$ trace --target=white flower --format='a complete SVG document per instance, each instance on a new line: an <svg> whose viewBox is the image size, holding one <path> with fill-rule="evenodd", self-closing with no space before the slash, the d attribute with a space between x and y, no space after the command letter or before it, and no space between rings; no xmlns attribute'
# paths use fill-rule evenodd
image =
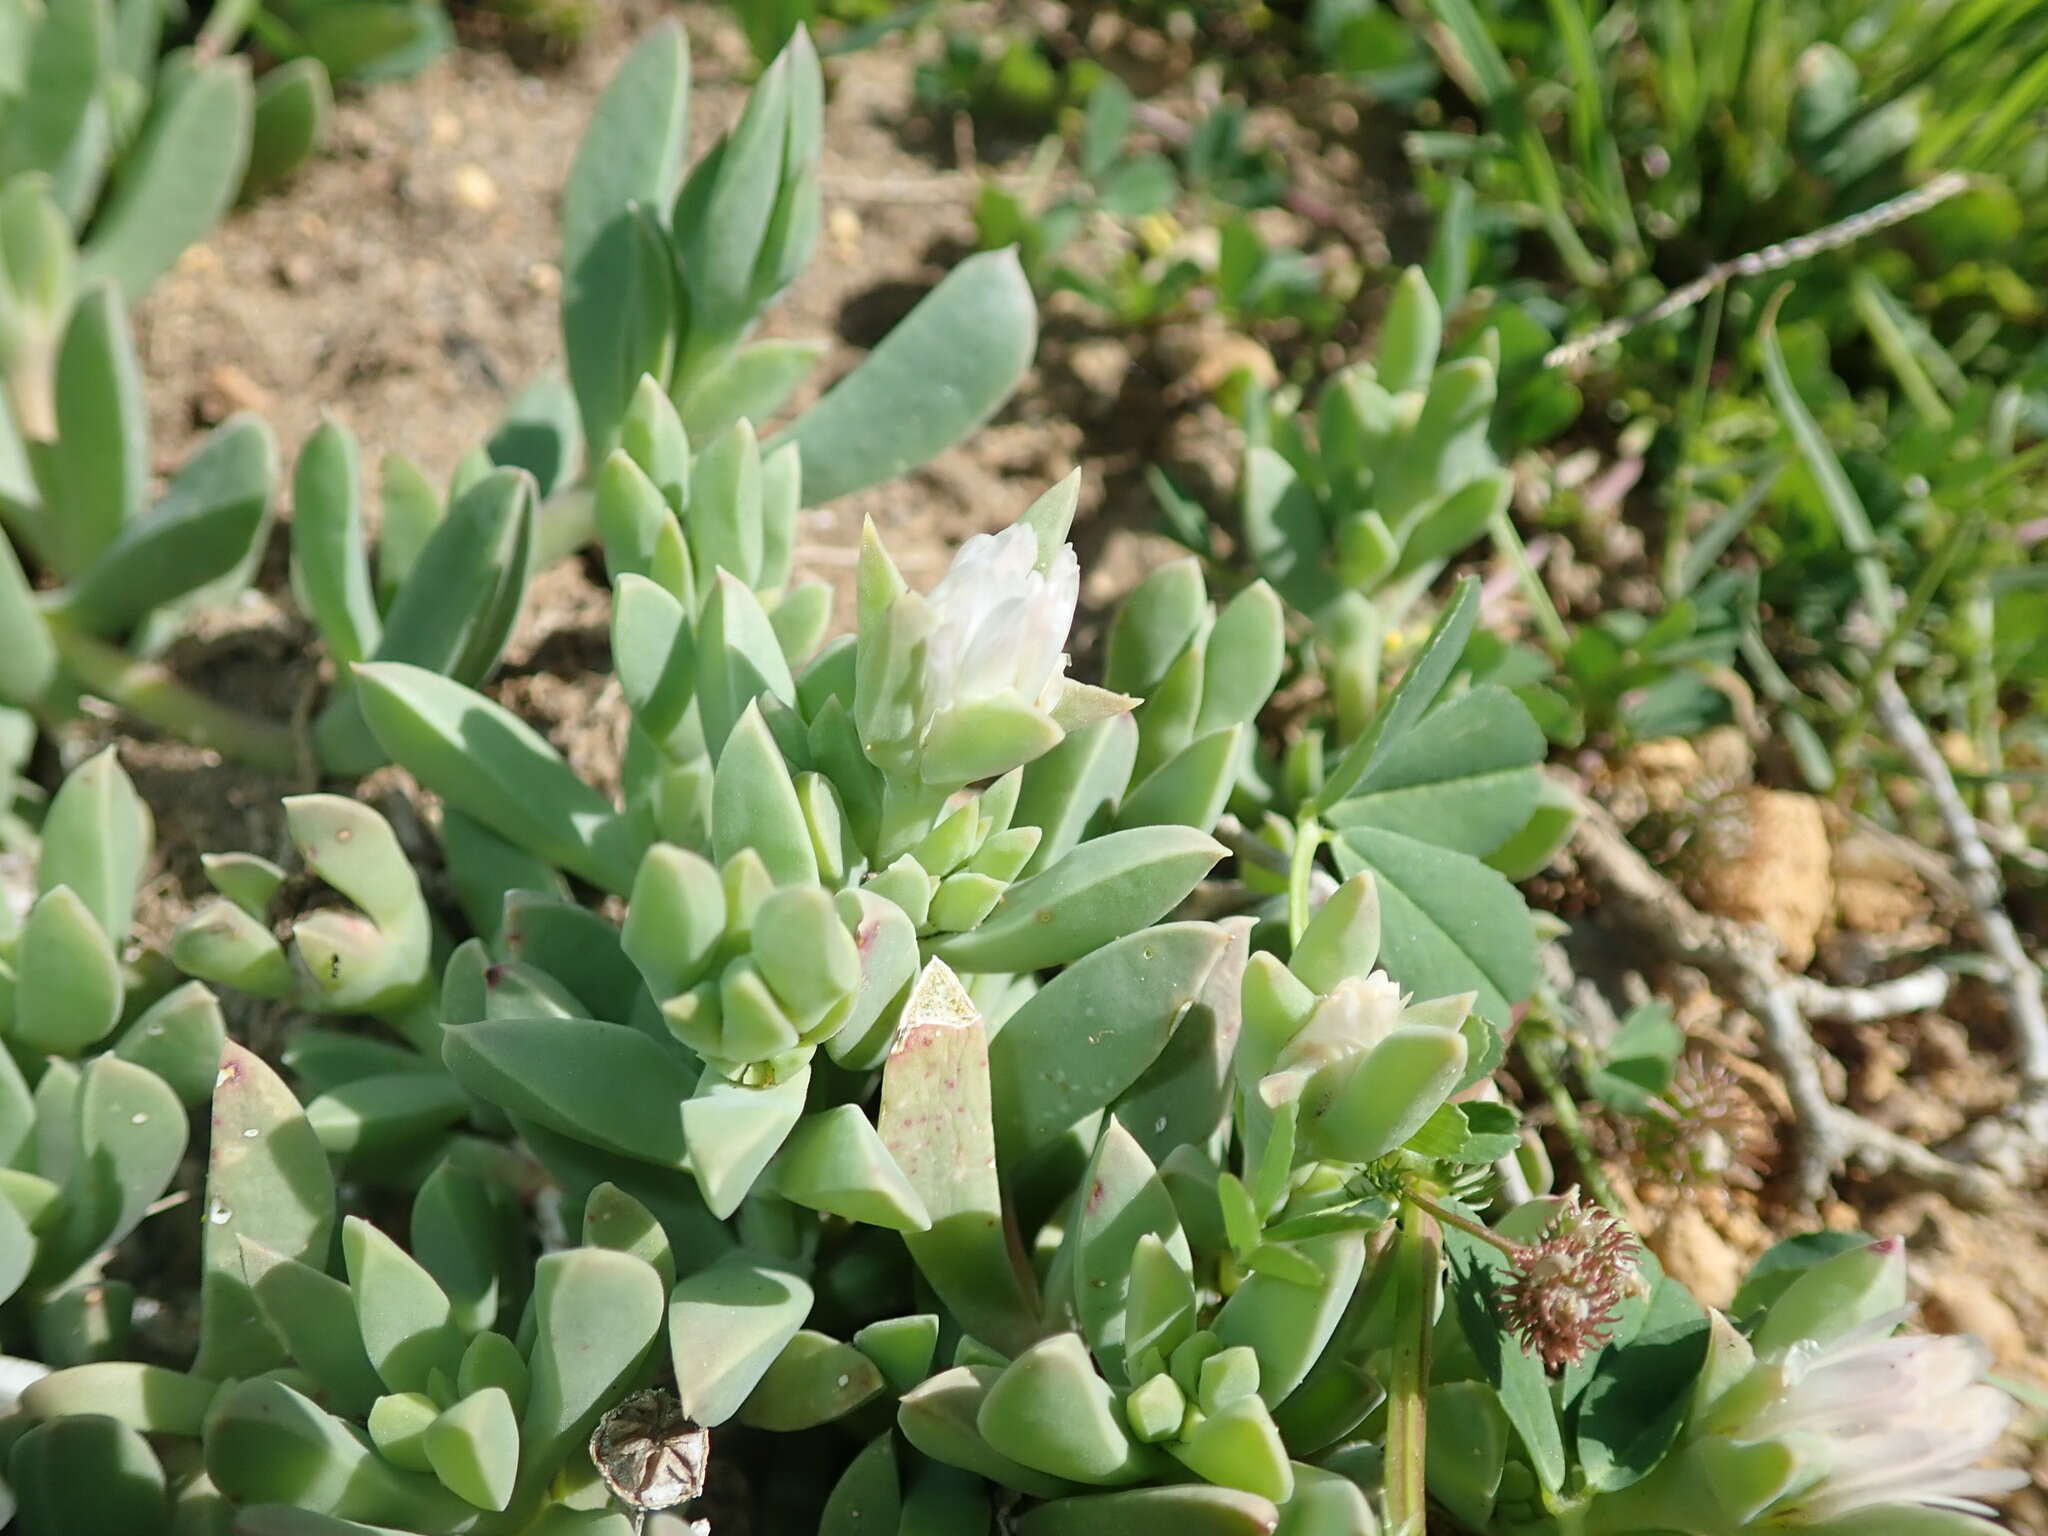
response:
<svg viewBox="0 0 2048 1536"><path fill-rule="evenodd" d="M1032 529L1019 523L993 535L977 534L960 546L946 574L927 597L933 623L928 640L923 706L926 720L950 707L1007 696L1048 711L1062 691L1068 657L1063 653L1078 601L1079 565L1071 545L1062 545L1045 573L1038 572L1039 543Z"/></svg>
<svg viewBox="0 0 2048 1536"><path fill-rule="evenodd" d="M1375 970L1365 977L1345 977L1316 1007L1307 1024L1282 1048L1271 1070L1259 1082L1260 1097L1271 1108L1298 1097L1319 1070L1367 1053L1399 1024L1407 997L1384 971Z"/></svg>
<svg viewBox="0 0 2048 1536"><path fill-rule="evenodd" d="M2008 1394L1980 1380L1991 1361L1985 1347L1972 1336L1890 1335L1904 1312L1891 1312L1872 1319L1824 1345L1798 1342L1762 1368L1775 1368L1782 1380L1781 1392L1730 1433L1738 1441L1782 1440L1825 1468L1819 1480L1773 1513L1773 1519L1801 1523L1823 1521L1875 1506L1924 1504L1976 1514L1993 1513L1979 1499L2026 1484L2024 1472L1976 1465L1992 1450L2017 1408Z"/></svg>

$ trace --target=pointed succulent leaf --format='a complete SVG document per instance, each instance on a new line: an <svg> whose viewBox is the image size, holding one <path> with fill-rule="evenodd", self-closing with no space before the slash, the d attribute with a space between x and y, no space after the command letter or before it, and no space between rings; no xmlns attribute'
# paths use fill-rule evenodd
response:
<svg viewBox="0 0 2048 1536"><path fill-rule="evenodd" d="M1347 978L1367 976L1378 957L1380 942L1380 914L1377 888L1370 874L1362 873L1346 881L1323 904L1304 931L1288 962L1288 969L1314 992L1328 994Z"/></svg>
<svg viewBox="0 0 2048 1536"><path fill-rule="evenodd" d="M778 1432L797 1432L841 1419L882 1393L885 1384L877 1367L858 1349L820 1333L803 1329L789 1340L737 1412L737 1421L751 1427Z"/></svg>
<svg viewBox="0 0 2048 1536"><path fill-rule="evenodd" d="M1152 1467L1149 1453L1128 1436L1112 1389L1096 1371L1085 1342L1076 1334L1059 1332L1033 1345L1000 1372L978 1407L976 1425L984 1439L997 1450L1049 1475L1087 1484L1109 1487L1143 1480Z"/></svg>
<svg viewBox="0 0 2048 1536"><path fill-rule="evenodd" d="M250 201L285 181L309 161L325 137L333 110L333 91L329 73L317 58L296 58L265 70L256 84L249 157L239 190L240 201Z"/></svg>
<svg viewBox="0 0 2048 1536"><path fill-rule="evenodd" d="M767 1086L747 1086L707 1070L693 1095L682 1103L680 1113L682 1137L689 1148L689 1166L713 1215L723 1219L737 1209L803 1114L810 1073L807 1065Z"/></svg>
<svg viewBox="0 0 2048 1536"><path fill-rule="evenodd" d="M708 595L708 587L720 570L751 588L762 585L762 473L760 448L751 425L743 419L706 444L691 471L687 528L693 552L700 596Z"/></svg>
<svg viewBox="0 0 2048 1536"><path fill-rule="evenodd" d="M112 280L129 303L135 303L190 245L204 237L227 210L242 182L250 151L254 105L248 62L239 57L196 60L178 71L165 71L165 83L121 164L81 252L81 276L85 281Z"/></svg>
<svg viewBox="0 0 2048 1536"><path fill-rule="evenodd" d="M510 1399L502 1388L486 1387L461 1399L441 1413L423 1433L423 1447L431 1468L443 1486L482 1510L504 1510L510 1502L516 1478L520 1452L519 1423Z"/></svg>
<svg viewBox="0 0 2048 1536"><path fill-rule="evenodd" d="M812 1289L796 1276L737 1254L686 1278L673 1289L668 1306L669 1341L683 1413L696 1423L712 1429L736 1415L800 1328L812 1305Z"/></svg>
<svg viewBox="0 0 2048 1536"><path fill-rule="evenodd" d="M1264 709L1278 683L1286 660L1285 612L1278 596L1266 582L1255 581L1224 606L1208 638L1201 709L1196 728L1198 735L1232 724L1249 724Z"/></svg>
<svg viewBox="0 0 2048 1536"><path fill-rule="evenodd" d="M756 851L776 885L812 884L817 880L816 857L787 763L756 701L748 703L719 754L713 781L713 829L715 857L722 863L746 847Z"/></svg>
<svg viewBox="0 0 2048 1536"><path fill-rule="evenodd" d="M226 1040L225 1022L218 1002L208 988L191 981L167 993L135 1019L119 1037L113 1050L118 1057L155 1073L169 1085L182 1102L192 1107L204 1102L212 1090Z"/></svg>
<svg viewBox="0 0 2048 1536"><path fill-rule="evenodd" d="M374 653L383 628L372 589L362 515L360 459L355 437L338 422L330 418L322 423L302 450L294 473L290 574L293 594L322 636L339 669L368 658Z"/></svg>
<svg viewBox="0 0 2048 1536"><path fill-rule="evenodd" d="M1011 395L1029 364L1036 342L1036 305L1015 252L1000 251L974 256L954 269L882 343L790 428L786 440L796 442L803 455L803 482L808 500L819 505L914 469L979 425Z"/></svg>
<svg viewBox="0 0 2048 1536"><path fill-rule="evenodd" d="M284 1361L277 1338L261 1322L261 1310L244 1257L244 1244L252 1241L277 1258L321 1265L326 1258L336 1210L335 1188L324 1154L296 1099L268 1065L242 1045L227 1045L214 1081L200 1289L200 1341L194 1369L214 1380L253 1376Z"/></svg>
<svg viewBox="0 0 2048 1536"><path fill-rule="evenodd" d="M344 1220L342 1247L366 1354L392 1392L426 1391L431 1373L438 1370L453 1378L467 1340L453 1322L448 1298L423 1267L376 1227L354 1216Z"/></svg>
<svg viewBox="0 0 2048 1536"><path fill-rule="evenodd" d="M57 171L80 133L101 79L112 62L115 43L110 9L97 5L64 5L51 14L40 8L25 13L11 41L24 48L23 56L10 60L10 94L25 98L11 115L0 143L0 173L11 174L25 170Z"/></svg>
<svg viewBox="0 0 2048 1536"><path fill-rule="evenodd" d="M688 48L681 27L666 26L649 33L614 74L577 149L563 199L562 322L570 371L589 443L598 452L609 450L638 380L648 370L638 355L646 340L633 334L636 209L666 206L680 175L688 124Z"/></svg>
<svg viewBox="0 0 2048 1536"><path fill-rule="evenodd" d="M1015 822L1042 828L1043 838L1026 869L1034 873L1044 870L1073 850L1114 811L1129 785L1137 751L1138 729L1126 714L1110 718L1071 733L1053 750L1025 767Z"/></svg>
<svg viewBox="0 0 2048 1536"><path fill-rule="evenodd" d="M673 1287L677 1273L673 1245L655 1215L640 1201L610 1182L595 1186L585 1203L582 1233L585 1244L630 1253L653 1265L666 1290ZM523 1399L523 1387L514 1398Z"/></svg>
<svg viewBox="0 0 2048 1536"><path fill-rule="evenodd" d="M882 1320L868 1325L854 1333L853 1343L880 1368L891 1389L901 1394L909 1391L930 1374L939 1334L939 1320L936 1314L926 1313Z"/></svg>
<svg viewBox="0 0 2048 1536"><path fill-rule="evenodd" d="M377 594L380 608L389 611L446 512L443 498L414 461L400 454L386 454L380 462L381 521L377 555Z"/></svg>
<svg viewBox="0 0 2048 1536"><path fill-rule="evenodd" d="M1292 1465L1264 1402L1257 1396L1241 1398L1202 1420L1182 1441L1171 1447L1173 1456L1209 1483L1250 1493L1283 1505L1291 1498L1294 1486Z"/></svg>
<svg viewBox="0 0 2048 1536"><path fill-rule="evenodd" d="M46 479L43 501L65 508L64 522L53 530L53 547L43 551L46 560L68 579L82 579L141 508L149 480L149 443L146 400L131 333L119 296L111 286L102 283L84 291L70 314L56 359L54 437L46 466L38 468L38 480Z"/></svg>
<svg viewBox="0 0 2048 1536"><path fill-rule="evenodd" d="M151 820L111 747L70 772L44 812L36 885L39 894L67 885L91 913L112 945L126 945L132 923L138 882L151 845Z"/></svg>
<svg viewBox="0 0 2048 1536"><path fill-rule="evenodd" d="M116 951L85 902L68 885L48 889L32 907L19 939L10 1037L24 1049L37 1054L78 1055L111 1032L120 1017L124 992Z"/></svg>
<svg viewBox="0 0 2048 1536"><path fill-rule="evenodd" d="M956 968L975 971L1030 971L1068 964L1168 914L1226 853L1221 845L1191 826L1159 826L1122 830L1083 843L1050 868L1009 887L993 913L974 931L941 941L936 951Z"/></svg>
<svg viewBox="0 0 2048 1536"><path fill-rule="evenodd" d="M896 1165L865 1113L856 1105L842 1105L802 1119L777 1154L768 1178L779 1195L808 1208L894 1230L923 1231L932 1223L923 1201Z"/></svg>
<svg viewBox="0 0 2048 1536"><path fill-rule="evenodd" d="M215 431L176 474L160 500L143 515L132 517L65 595L61 606L68 621L94 634L115 635L131 628L151 612L212 584L232 581L251 567L268 524L277 450L269 428L252 416L240 416Z"/></svg>
<svg viewBox="0 0 2048 1536"><path fill-rule="evenodd" d="M897 1426L913 1447L936 1462L973 1472L1000 1485L1037 1498L1059 1498L1074 1491L1076 1484L1019 1462L991 1445L978 1428L979 1411L1001 1370L996 1366L957 1366L933 1376L902 1397L897 1411Z"/></svg>
<svg viewBox="0 0 2048 1536"><path fill-rule="evenodd" d="M1346 1161L1369 1162L1387 1154L1413 1137L1456 1089L1464 1070L1468 1046L1463 1036L1453 1030L1424 1026L1403 1026L1396 1029L1369 1052L1319 1070L1303 1089L1300 1107L1303 1145L1314 1154Z"/></svg>
<svg viewBox="0 0 2048 1536"><path fill-rule="evenodd" d="M1159 1240L1183 1271L1193 1263L1172 1201L1145 1152L1114 1117L1109 1118L1079 1188L1087 1193L1072 1216L1074 1311L1105 1373L1114 1383L1127 1377L1125 1323L1134 1271L1133 1250L1143 1239Z"/></svg>
<svg viewBox="0 0 2048 1536"><path fill-rule="evenodd" d="M1208 595L1199 560L1191 556L1157 567L1123 600L1110 627L1104 673L1105 686L1120 692L1141 695L1150 694L1202 633L1209 620Z"/></svg>
<svg viewBox="0 0 2048 1536"><path fill-rule="evenodd" d="M344 1413L362 1415L386 1390L365 1350L351 1292L346 1284L309 1264L286 1258L244 1238L240 1243L241 1264L264 1322L283 1344L287 1356L312 1378L327 1402Z"/></svg>
<svg viewBox="0 0 2048 1536"><path fill-rule="evenodd" d="M207 1478L234 1504L283 1504L345 1520L446 1530L475 1514L470 1505L442 1489L432 1477L395 1468L355 1436L347 1425L280 1380L258 1376L226 1388L214 1408L204 1441Z"/></svg>
<svg viewBox="0 0 2048 1536"><path fill-rule="evenodd" d="M1021 1261L1005 1231L1002 1194L997 1177L989 1093L989 1045L980 1015L952 972L939 960L925 968L903 1010L901 1028L884 1066L879 1122L880 1139L923 1202L932 1222L929 1230L906 1234L905 1243L926 1278L967 1330L1000 1346L1020 1345L1034 1336L1037 1308Z"/></svg>
<svg viewBox="0 0 2048 1536"><path fill-rule="evenodd" d="M57 652L30 582L11 543L0 539L0 704L27 709L40 701L57 675Z"/></svg>
<svg viewBox="0 0 2048 1536"><path fill-rule="evenodd" d="M257 998L281 998L292 992L298 981L291 961L266 925L239 907L223 900L203 905L183 921L173 933L169 955L175 965L187 974Z"/></svg>
<svg viewBox="0 0 2048 1536"><path fill-rule="evenodd" d="M208 884L251 916L260 919L265 916L286 878L286 872L272 861L250 853L202 854L201 862Z"/></svg>
<svg viewBox="0 0 2048 1536"><path fill-rule="evenodd" d="M1120 807L1117 819L1121 828L1166 825L1205 827L1216 825L1240 776L1246 726L1233 724L1196 738L1147 775Z"/></svg>
<svg viewBox="0 0 2048 1536"><path fill-rule="evenodd" d="M168 1528L169 1507L164 1469L142 1434L128 1424L101 1413L54 1418L32 1426L14 1442L9 1462L10 1509L26 1532L94 1531L113 1536L141 1536Z"/></svg>
<svg viewBox="0 0 2048 1536"><path fill-rule="evenodd" d="M1245 456L1240 507L1247 549L1259 572L1296 611L1315 617L1337 596L1339 589L1323 559L1327 539L1313 493L1286 459L1269 447L1253 446Z"/></svg>
<svg viewBox="0 0 2048 1536"><path fill-rule="evenodd" d="M1395 285L1394 295L1382 323L1374 357L1374 369L1383 388L1396 394L1425 388L1435 367L1442 332L1442 311L1421 267L1408 267Z"/></svg>
<svg viewBox="0 0 2048 1536"><path fill-rule="evenodd" d="M677 1107L695 1091L696 1081L680 1054L630 1026L585 1019L494 1019L447 1028L443 1053L450 1071L472 1092L509 1112L619 1155L674 1167L684 1166L685 1140Z"/></svg>
<svg viewBox="0 0 2048 1536"><path fill-rule="evenodd" d="M566 1458L582 1449L597 1421L636 1376L658 1336L663 1306L660 1278L650 1264L630 1254L594 1247L546 1255L536 1264L532 1309L535 1341L529 1357L531 1385L520 1423L519 1491L530 1496L549 1485Z"/></svg>
<svg viewBox="0 0 2048 1536"><path fill-rule="evenodd" d="M699 854L667 844L656 844L644 858L635 881L622 934L624 946L658 1001L679 995L700 980L726 930L727 916L723 885L717 868Z"/></svg>
<svg viewBox="0 0 2048 1536"><path fill-rule="evenodd" d="M711 582L697 634L698 677L697 696L707 749L715 761L722 756L726 739L751 703L765 694L790 705L797 697L795 682L773 626L753 591L729 574L721 574Z"/></svg>
<svg viewBox="0 0 2048 1536"><path fill-rule="evenodd" d="M1330 1340L1357 1285L1364 1263L1364 1235L1355 1231L1342 1231L1303 1241L1296 1247L1322 1274L1322 1284L1312 1287L1262 1272L1248 1276L1218 1314L1213 1328L1224 1347L1249 1346L1259 1359L1259 1396L1266 1404L1279 1404L1298 1386Z"/></svg>
<svg viewBox="0 0 2048 1536"><path fill-rule="evenodd" d="M522 1412L530 1387L530 1376L524 1359L513 1342L501 1334L487 1331L476 1334L466 1349L456 1377L456 1389L464 1398L489 1388L505 1393L515 1414Z"/></svg>
<svg viewBox="0 0 2048 1536"><path fill-rule="evenodd" d="M896 1015L893 1005L905 994L919 971L919 948L913 921L902 907L867 890L842 892L835 900L841 916L853 933L861 964L861 982L837 1031L825 1043L826 1052L841 1065L857 1071L874 1070L884 1062L895 1035Z"/></svg>
<svg viewBox="0 0 2048 1536"><path fill-rule="evenodd" d="M373 731L384 748L428 788L509 841L616 894L628 891L646 843L640 830L579 779L545 740L513 715L457 683L412 666L378 662L356 668L356 692Z"/></svg>
<svg viewBox="0 0 2048 1536"><path fill-rule="evenodd" d="M793 667L800 666L810 658L824 641L831 627L834 593L826 583L807 579L785 589L771 612L770 621L782 649ZM780 457L788 457L791 451L786 449Z"/></svg>
<svg viewBox="0 0 2048 1536"><path fill-rule="evenodd" d="M1011 697L991 697L953 705L942 710L931 722L919 755L919 774L926 785L956 786L996 777L1041 757L1065 739L1063 730L1049 715L1031 705Z"/></svg>
<svg viewBox="0 0 2048 1536"><path fill-rule="evenodd" d="M382 1394L371 1407L365 1424L372 1442L385 1460L408 1471L425 1472L431 1470L425 1447L425 1432L440 1414L435 1398L423 1392Z"/></svg>
<svg viewBox="0 0 2048 1536"><path fill-rule="evenodd" d="M507 1231L502 1208L481 1178L452 1161L444 1161L426 1178L413 1202L410 1230L410 1248L450 1300L452 1321L465 1335L478 1334L496 1322L500 1304L500 1272Z"/></svg>
<svg viewBox="0 0 2048 1536"><path fill-rule="evenodd" d="M52 1372L20 1390L21 1411L40 1419L89 1414L108 1416L141 1433L196 1437L202 1430L209 1406L218 1390L219 1382L158 1366L129 1361L101 1361Z"/></svg>
<svg viewBox="0 0 2048 1536"><path fill-rule="evenodd" d="M697 658L686 611L680 601L653 582L627 571L616 577L612 637L614 662L622 690L639 726L657 741L666 741L679 727L695 693Z"/></svg>
<svg viewBox="0 0 2048 1536"><path fill-rule="evenodd" d="M1129 934L1071 965L1014 1013L989 1047L997 1144L1007 1163L1043 1145L1091 1112L1101 1109L1132 1085L1157 1058L1229 942L1226 931L1209 923L1174 923Z"/></svg>
<svg viewBox="0 0 2048 1536"><path fill-rule="evenodd" d="M1494 461L1487 439L1496 392L1495 366L1485 357L1471 356L1440 366L1431 377L1424 405L1401 453L1388 456L1375 483L1375 502L1397 532L1406 532L1410 516L1431 498L1492 467Z"/></svg>

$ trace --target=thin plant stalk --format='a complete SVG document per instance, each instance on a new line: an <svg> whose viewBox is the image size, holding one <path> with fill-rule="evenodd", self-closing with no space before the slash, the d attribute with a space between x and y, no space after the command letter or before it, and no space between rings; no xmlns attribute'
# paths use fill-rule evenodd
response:
<svg viewBox="0 0 2048 1536"><path fill-rule="evenodd" d="M1387 1415L1385 1506L1389 1536L1423 1536L1427 1519L1426 1479L1427 1403L1431 1342L1443 1256L1442 1231L1434 1214L1410 1200L1402 1206L1400 1235L1395 1252L1397 1293Z"/></svg>

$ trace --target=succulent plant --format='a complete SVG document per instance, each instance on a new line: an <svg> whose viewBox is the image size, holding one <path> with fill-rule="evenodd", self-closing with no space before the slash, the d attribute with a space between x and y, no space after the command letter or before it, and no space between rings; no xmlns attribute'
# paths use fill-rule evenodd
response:
<svg viewBox="0 0 2048 1536"><path fill-rule="evenodd" d="M63 223L45 188L31 179L0 193L0 229L22 235L42 263L33 288L39 303L9 360L0 312L0 364L13 417L0 421L0 515L9 538L0 541L0 702L59 719L86 693L109 699L150 724L287 773L298 756L289 732L187 689L153 660L196 607L228 597L248 582L271 527L276 452L269 429L252 416L236 416L208 436L154 499L147 404L121 295L111 282L95 283L72 298Z"/></svg>
<svg viewBox="0 0 2048 1536"><path fill-rule="evenodd" d="M128 952L136 894L152 841L149 815L110 749L73 770L50 801L42 823L32 899L18 927L0 934L0 1163L0 1323L12 1344L53 1365L118 1356L128 1350L134 1288L106 1275L107 1260L154 1207L177 1173L188 1142L187 1108L205 1102L226 1035L221 1011L206 987L177 981L158 956Z"/></svg>
<svg viewBox="0 0 2048 1536"><path fill-rule="evenodd" d="M50 0L16 10L9 22L9 55L0 74L0 202L10 210L0 280L0 360L17 348L48 350L68 308L69 270L52 273L48 264L61 252L83 287L109 280L132 303L223 215L241 187L250 152L254 99L246 62L183 49L158 58L165 13L160 6L116 6L104 0ZM91 226L82 248L72 251L72 235ZM20 423L32 437L39 423Z"/></svg>
<svg viewBox="0 0 2048 1536"><path fill-rule="evenodd" d="M1155 570L1111 620L1102 686L1073 675L1075 480L963 547L930 591L913 591L870 524L858 552L856 632L833 637L825 589L797 578L797 511L912 466L987 416L1029 355L1029 300L1006 257L963 267L815 408L763 439L817 350L750 336L814 240L822 85L801 31L767 70L735 129L684 175L685 47L664 28L629 57L598 110L564 199L567 381L531 388L445 494L395 460L373 563L353 439L325 426L298 460L290 575L338 673L309 740L216 730L223 750L289 750L340 775L394 762L425 792L445 881L411 832L343 794L285 801L298 872L249 853L206 860L219 897L179 926L170 958L190 975L276 1005L298 1090L224 1030L210 992L125 949L149 821L111 756L80 767L42 813L33 903L0 916L0 1332L7 1484L23 1532L610 1536L744 1507L764 1530L1210 1536L1413 1536L1438 1518L1478 1533L1967 1531L2009 1476L1971 1469L2011 1413L1970 1343L1891 1337L1905 1293L1899 1245L1820 1237L1766 1255L1724 1318L1697 1304L1618 1221L1577 1196L1502 1196L1529 1134L1491 1082L1536 970L1538 923L1509 881L1540 866L1570 826L1529 711L1470 660L1479 596L1468 579L1413 646L1396 625L1453 553L1500 511L1484 357L1439 366L1440 320L1420 278L1403 280L1376 366L1326 391L1312 446L1288 399L1257 418L1246 522L1263 575L1217 602L1196 560ZM269 512L268 438L231 424L140 518L143 445L120 312L106 287L78 302L55 355L52 419L0 507L52 586L0 568L3 697L49 715L88 688L191 732L193 708L147 661L186 601L242 579ZM584 782L546 738L484 692L536 566L596 538L611 582L613 667L628 714L615 793ZM156 1204L186 1150L186 1106L208 1098L205 1190L179 1217L197 1240L196 1349L184 1367L173 1325L134 1340L113 1249ZM1282 743L1259 744L1278 687L1321 680ZM1684 1108L1670 1052L1636 1092Z"/></svg>

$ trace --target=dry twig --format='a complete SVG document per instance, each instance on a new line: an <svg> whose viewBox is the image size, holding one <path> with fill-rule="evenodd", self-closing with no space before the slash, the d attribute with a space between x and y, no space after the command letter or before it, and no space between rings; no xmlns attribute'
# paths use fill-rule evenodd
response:
<svg viewBox="0 0 2048 1536"><path fill-rule="evenodd" d="M2039 1109L2048 1097L2048 1009L2041 972L2027 952L2005 907L1999 867L1935 742L1891 673L1879 677L1872 705L1882 727L1928 787L1947 836L1986 950L2004 973L2002 989L2016 1045L2024 1109Z"/></svg>
<svg viewBox="0 0 2048 1536"><path fill-rule="evenodd" d="M1817 1204L1832 1174L1851 1160L1869 1169L1899 1173L1940 1191L1959 1204L1982 1206L1996 1197L2001 1182L1984 1170L1943 1156L1831 1102L1824 1087L1804 1007L1822 1016L1871 1018L1882 997L1873 989L1839 989L1785 973L1767 932L1701 913L1635 849L1603 810L1589 806L1573 843L1585 874L1602 890L1608 909L1672 960L1695 967L1760 1022L1766 1052L1783 1084L1797 1132L1795 1183L1801 1199ZM1923 992L1930 984L1908 977Z"/></svg>

